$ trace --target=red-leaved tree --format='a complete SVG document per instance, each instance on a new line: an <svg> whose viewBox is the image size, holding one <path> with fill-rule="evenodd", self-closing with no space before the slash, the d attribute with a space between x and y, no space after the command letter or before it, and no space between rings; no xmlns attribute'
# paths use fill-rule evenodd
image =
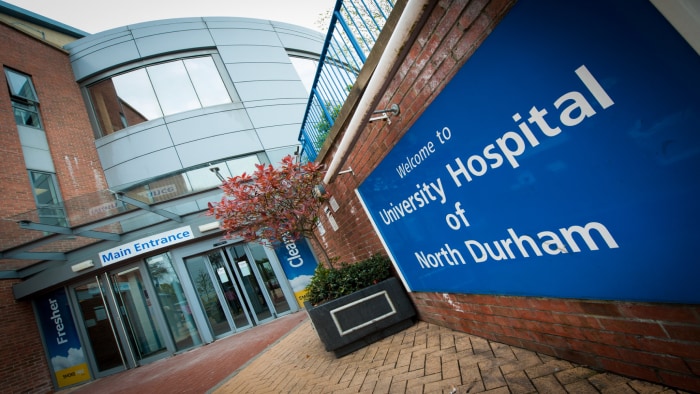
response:
<svg viewBox="0 0 700 394"><path fill-rule="evenodd" d="M296 240L303 237L313 240L324 254L328 265L332 267L324 249L314 232L318 222L318 213L326 198L315 191L315 187L322 184L323 174L320 164L312 162L298 164L290 155L283 158L279 166L257 164L255 172L231 177L224 181L221 187L225 195L219 203L210 203L208 213L220 221L220 226L224 231L227 238L239 236L248 242L255 241L263 243L282 243L287 239Z"/></svg>

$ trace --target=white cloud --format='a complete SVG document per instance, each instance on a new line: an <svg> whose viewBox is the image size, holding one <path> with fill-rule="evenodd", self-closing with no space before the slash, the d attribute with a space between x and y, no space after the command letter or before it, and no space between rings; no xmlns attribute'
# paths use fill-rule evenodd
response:
<svg viewBox="0 0 700 394"><path fill-rule="evenodd" d="M310 283L312 275L301 275L289 281L292 287L292 289L296 292L302 290Z"/></svg>
<svg viewBox="0 0 700 394"><path fill-rule="evenodd" d="M59 371L85 362L85 359L82 348L78 349L74 348L70 348L67 357L61 356L56 356L51 359L52 364L54 368L54 371Z"/></svg>

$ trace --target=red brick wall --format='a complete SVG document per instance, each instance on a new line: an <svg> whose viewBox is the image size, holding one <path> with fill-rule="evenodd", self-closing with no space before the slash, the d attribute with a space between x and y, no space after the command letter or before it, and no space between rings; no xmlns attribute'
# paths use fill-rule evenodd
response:
<svg viewBox="0 0 700 394"><path fill-rule="evenodd" d="M18 282L17 280L0 280L0 315L2 319L0 326L0 352L3 364L3 376L0 380L0 393L44 393L53 392L53 384L51 379L48 365L37 324L32 309L31 303L26 301L19 302L15 301L12 292L12 285Z"/></svg>
<svg viewBox="0 0 700 394"><path fill-rule="evenodd" d="M48 141L63 200L108 188L94 144L94 135L78 85L75 81L67 53L61 49L48 45L5 25L0 23L0 62L2 66L11 68L31 76L39 101L39 110ZM3 170L0 175L1 193L7 203L0 206L0 213L3 217L36 209L31 190L9 96L6 88L1 88L0 94L0 135L3 141L0 149L3 159ZM5 74L0 72L0 86L6 86Z"/></svg>
<svg viewBox="0 0 700 394"><path fill-rule="evenodd" d="M412 297L423 320L494 340L625 375L688 390L700 392L700 310L698 306L564 300L542 298L426 293L413 293ZM330 256L346 262L354 262L378 252L385 253L354 191L395 144L496 25L514 2L510 0L478 1L441 1L436 4L377 107L382 109L398 102L402 112L390 122L374 122L363 130L342 170L351 166L355 175L341 174L326 188L338 201L340 209L332 214L340 229L334 232L323 214L322 223L326 233L321 238ZM334 142L324 160L327 165L337 148L341 135Z"/></svg>
<svg viewBox="0 0 700 394"><path fill-rule="evenodd" d="M54 47L0 23L0 64L31 76L39 99L39 110L48 141L62 197L66 200L107 188L94 143L94 136L79 88L74 79L67 53L59 48ZM53 388L44 351L30 302L14 302L11 287L15 280L0 280L0 351L6 370L0 380L0 392L50 392ZM0 72L0 156L3 160L0 175L0 217L7 218L36 209L8 91L4 72ZM43 236L41 232L20 229L16 222L4 220L0 225L0 250ZM26 261L0 259L0 270L11 270L27 265Z"/></svg>

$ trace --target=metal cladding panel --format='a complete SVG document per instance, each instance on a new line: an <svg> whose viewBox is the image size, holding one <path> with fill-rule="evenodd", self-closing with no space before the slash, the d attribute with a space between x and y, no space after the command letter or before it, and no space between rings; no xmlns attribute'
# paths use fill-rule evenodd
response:
<svg viewBox="0 0 700 394"><path fill-rule="evenodd" d="M263 146L266 150L271 149L298 144L299 142L297 138L300 127L300 123L293 124L261 128L257 129L259 138Z"/></svg>
<svg viewBox="0 0 700 394"><path fill-rule="evenodd" d="M217 159L257 152L261 151L263 148L254 130L248 130L239 132L220 135L209 138L201 139L178 145L176 150L184 168L216 160Z"/></svg>
<svg viewBox="0 0 700 394"><path fill-rule="evenodd" d="M135 39L151 36L176 32L183 31L205 30L208 28L201 18L180 18L176 19L171 19L155 21L137 24L129 26Z"/></svg>
<svg viewBox="0 0 700 394"><path fill-rule="evenodd" d="M131 32L127 27L120 27L95 34L80 39L67 44L63 47L67 50L69 50L72 58L76 54L80 57L81 52L94 50L95 48L99 49L111 45L116 42L132 39Z"/></svg>
<svg viewBox="0 0 700 394"><path fill-rule="evenodd" d="M182 144L199 139L213 137L219 135L232 133L253 128L250 120L244 109L222 111L188 118L175 122L168 123L168 127L172 141L176 145Z"/></svg>
<svg viewBox="0 0 700 394"><path fill-rule="evenodd" d="M301 33L295 30L277 29L279 39L284 47L290 50L293 50L312 53L320 53L324 42L324 36L319 33L315 34L311 34ZM312 30L308 32L315 33Z"/></svg>
<svg viewBox="0 0 700 394"><path fill-rule="evenodd" d="M297 80L293 81L255 81L234 83L240 97L243 102L262 100L272 100L280 98L304 98L308 99L308 94L300 81Z"/></svg>
<svg viewBox="0 0 700 394"><path fill-rule="evenodd" d="M214 46L213 40L208 30L182 30L149 36L135 39L140 53L143 57L157 55L170 52L210 47Z"/></svg>
<svg viewBox="0 0 700 394"><path fill-rule="evenodd" d="M109 188L118 188L123 185L127 185L153 178L172 172L180 170L182 168L175 148L170 148L154 152L143 156L137 157L113 167L105 169L105 174Z"/></svg>
<svg viewBox="0 0 700 394"><path fill-rule="evenodd" d="M80 53L81 57L77 58L77 53L72 62L72 66L76 80L79 81L83 79L119 64L126 63L140 59L140 55L135 42L131 40L125 40L124 36L119 38L116 42L106 42L97 49L91 52L87 50Z"/></svg>
<svg viewBox="0 0 700 394"><path fill-rule="evenodd" d="M228 64L227 69L231 79L235 82L244 82L266 80L274 79L275 80L285 80L296 81L299 77L291 63L244 63Z"/></svg>
<svg viewBox="0 0 700 394"><path fill-rule="evenodd" d="M20 141L23 147L32 147L34 148L48 151L49 147L45 132L41 130L29 127L18 125L18 129Z"/></svg>
<svg viewBox="0 0 700 394"><path fill-rule="evenodd" d="M207 25L211 29L242 29L265 30L273 31L273 27L269 20L265 20L248 18L226 17L208 17L204 19Z"/></svg>
<svg viewBox="0 0 700 394"><path fill-rule="evenodd" d="M303 110L306 106L306 102L290 102L282 104L278 101L273 101L270 105L260 106L248 109L248 114L256 129L273 126L293 124L300 128L303 115ZM298 135L298 129L294 136L296 138Z"/></svg>
<svg viewBox="0 0 700 394"><path fill-rule="evenodd" d="M240 29L242 28L214 29L210 30L212 36L217 45L256 45L279 46L281 45L280 40L275 32L265 28L265 25L260 25L261 29L253 28Z"/></svg>
<svg viewBox="0 0 700 394"><path fill-rule="evenodd" d="M285 63L289 62L289 57L284 48L280 47L259 46L247 45L238 45L234 46L218 46L219 53L224 63L228 64L233 63Z"/></svg>
<svg viewBox="0 0 700 394"><path fill-rule="evenodd" d="M27 168L33 170L51 172L55 172L55 168L49 151L32 147L23 146L22 151L24 156L25 164Z"/></svg>
<svg viewBox="0 0 700 394"><path fill-rule="evenodd" d="M124 133L114 139L110 142L102 144L97 148L103 168L111 168L120 164L134 159L172 146L172 142L169 135L167 127L163 124L143 130L139 132Z"/></svg>

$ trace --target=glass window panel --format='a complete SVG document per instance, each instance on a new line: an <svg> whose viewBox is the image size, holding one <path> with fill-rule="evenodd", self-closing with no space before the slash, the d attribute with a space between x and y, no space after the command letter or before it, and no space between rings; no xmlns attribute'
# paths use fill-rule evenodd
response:
<svg viewBox="0 0 700 394"><path fill-rule="evenodd" d="M37 128L41 128L41 124L39 115L36 106L32 104L28 105L23 104L18 102L12 102L16 124L26 126Z"/></svg>
<svg viewBox="0 0 700 394"><path fill-rule="evenodd" d="M225 162L229 172L234 176L236 175L240 175L244 172L251 173L256 170L255 165L260 163L259 162L257 155L251 155L249 156L241 157L229 160Z"/></svg>
<svg viewBox="0 0 700 394"><path fill-rule="evenodd" d="M67 226L67 221L64 207L60 199L57 190L56 182L53 174L30 171L30 178L36 201L38 215L41 223L62 226Z"/></svg>
<svg viewBox="0 0 700 394"><path fill-rule="evenodd" d="M37 96L34 90L31 80L28 76L18 73L8 69L5 69L5 71L10 91L13 96L17 96L23 98L32 102L38 102Z"/></svg>
<svg viewBox="0 0 700 394"><path fill-rule="evenodd" d="M35 172L31 172L32 183L37 202L39 204L46 204L44 205L56 204L59 202L57 197L55 188L51 174Z"/></svg>
<svg viewBox="0 0 700 394"><path fill-rule="evenodd" d="M197 94L202 105L204 107L228 103L232 101L225 87L218 70L215 65L212 58L208 57L199 57L201 58L186 59L184 63L188 72Z"/></svg>
<svg viewBox="0 0 700 394"><path fill-rule="evenodd" d="M195 109L202 107L201 106L183 63L179 61L156 65L147 68L147 69L155 90L164 115L169 115Z"/></svg>
<svg viewBox="0 0 700 394"><path fill-rule="evenodd" d="M150 120L159 118L163 116L151 84L145 69L141 69L116 76L111 79L114 85L119 103L130 125L136 124L141 122L132 122L132 117L135 119Z"/></svg>
<svg viewBox="0 0 700 394"><path fill-rule="evenodd" d="M294 57L290 57L291 62L300 78L308 93L310 93L317 68L319 61L306 58Z"/></svg>

